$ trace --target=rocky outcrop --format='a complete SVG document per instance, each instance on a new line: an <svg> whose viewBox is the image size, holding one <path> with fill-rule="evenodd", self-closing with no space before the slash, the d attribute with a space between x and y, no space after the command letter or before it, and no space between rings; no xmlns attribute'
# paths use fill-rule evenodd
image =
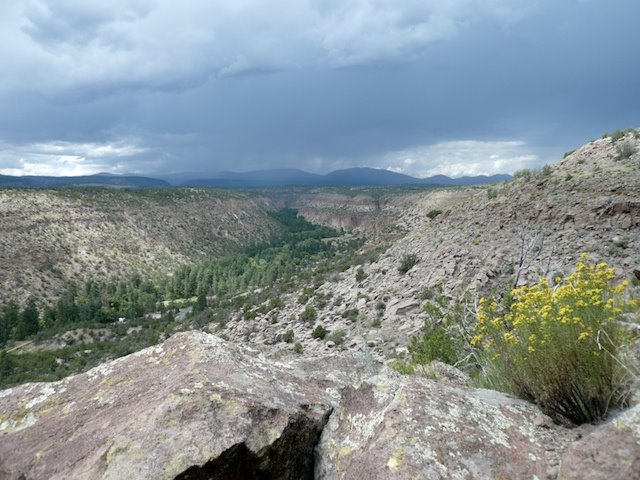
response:
<svg viewBox="0 0 640 480"><path fill-rule="evenodd" d="M377 236L384 233L393 233L398 227L397 222L406 210L414 206L424 195L424 190L396 187L345 187L340 189L342 193L332 192L330 188L324 188L301 191L267 191L262 193L276 206L294 208L309 221L339 229L364 233L368 236ZM459 197L462 190L443 190L436 191L446 198Z"/></svg>
<svg viewBox="0 0 640 480"><path fill-rule="evenodd" d="M316 478L325 479L405 479L422 478L435 479L556 478L560 452L574 433L555 426L532 405L493 391L466 388L415 377L400 377L387 371L345 391L339 408L335 410L323 432L318 449Z"/></svg>
<svg viewBox="0 0 640 480"><path fill-rule="evenodd" d="M555 425L533 405L496 392L471 388L469 379L450 366L436 365L439 381L413 376L403 376L368 361L365 356L335 354L317 358L296 358L283 361L267 361L259 351L233 345L208 333L177 333L166 342L55 383L28 384L0 392L0 479L217 479L399 479L590 478L635 479L640 468L640 411L637 407L600 426L569 429Z"/></svg>
<svg viewBox="0 0 640 480"><path fill-rule="evenodd" d="M635 480L640 479L640 404L596 429L588 435L571 445L563 456L560 471L560 478L564 480L597 480L601 479L616 480Z"/></svg>
<svg viewBox="0 0 640 480"><path fill-rule="evenodd" d="M162 344L114 361L56 383L24 385L0 392L0 479L186 479L211 478L221 479L252 478L297 479L312 478L314 463L313 449L332 409L338 402L340 389L359 378L366 365L350 356L325 357L321 360L302 360L285 364L263 360L254 352L234 346L212 335L192 332L175 335Z"/></svg>
<svg viewBox="0 0 640 480"><path fill-rule="evenodd" d="M389 202L380 200L364 194L352 196L344 194L321 192L310 192L290 199L290 205L298 210L301 215L311 222L347 231L361 231L372 232L377 230L381 231L393 222L393 218L390 212L391 208L386 208Z"/></svg>

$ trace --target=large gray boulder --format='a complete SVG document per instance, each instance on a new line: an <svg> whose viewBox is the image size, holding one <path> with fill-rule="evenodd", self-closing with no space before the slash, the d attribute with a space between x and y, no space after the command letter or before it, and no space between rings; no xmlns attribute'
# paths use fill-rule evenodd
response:
<svg viewBox="0 0 640 480"><path fill-rule="evenodd" d="M333 413L321 436L317 450L316 479L484 479L507 478L512 479L557 478L560 451L570 432L556 426L533 405L493 391L473 389L416 377L400 377L387 371L344 391L341 404Z"/></svg>
<svg viewBox="0 0 640 480"><path fill-rule="evenodd" d="M570 445L563 456L561 464L560 478L564 480L636 480L640 479L640 404L630 409L604 424L597 427L590 433L580 440Z"/></svg>
<svg viewBox="0 0 640 480"><path fill-rule="evenodd" d="M112 479L281 478L300 479L313 477L313 450L323 427L344 386L356 380L364 366L350 356L332 356L317 360L302 360L285 364L265 360L253 353L208 334L191 332L175 335L162 344L105 364L84 373L53 383L28 384L0 392L0 479Z"/></svg>

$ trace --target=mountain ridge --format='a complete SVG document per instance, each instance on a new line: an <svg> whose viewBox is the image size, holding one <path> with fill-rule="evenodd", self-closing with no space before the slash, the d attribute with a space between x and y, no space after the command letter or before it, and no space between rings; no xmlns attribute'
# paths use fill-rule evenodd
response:
<svg viewBox="0 0 640 480"><path fill-rule="evenodd" d="M42 176L32 175L22 176L0 175L0 188L58 188L74 186L136 187L144 188L151 187L187 187L228 188L232 189L289 186L392 186L413 185L464 186L497 183L510 180L513 176L506 174L467 176L454 178L443 175L420 178L388 170L368 167L355 167L351 168L335 170L326 174L317 174L294 168L256 170L245 172L226 171L208 174L203 172L167 174L154 177L130 174L115 174L104 172L91 175L71 176Z"/></svg>
<svg viewBox="0 0 640 480"><path fill-rule="evenodd" d="M376 186L427 185L450 186L464 186L497 183L511 179L511 175L505 174L466 176L455 178L442 175L420 178L388 170L369 167L354 167L345 169L334 170L326 174L315 174L298 169L257 170L246 172L219 172L208 178L204 177L191 179L184 178L175 186L186 186L231 188L277 186L293 185L306 186ZM170 181L169 177L162 177Z"/></svg>

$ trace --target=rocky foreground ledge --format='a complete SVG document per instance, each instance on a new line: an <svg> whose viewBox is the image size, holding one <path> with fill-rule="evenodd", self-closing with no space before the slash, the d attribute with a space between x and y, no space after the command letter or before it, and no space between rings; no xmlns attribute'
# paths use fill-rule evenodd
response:
<svg viewBox="0 0 640 480"><path fill-rule="evenodd" d="M436 381L413 377L403 377L371 363L365 355L343 354L281 362L263 359L257 352L202 332L179 333L163 343L55 383L28 384L0 392L0 479L290 479L333 478L352 479L427 478L431 479L514 478L640 478L640 408L636 407L602 425L568 430L553 424L535 406L495 392L470 388L445 380Z"/></svg>

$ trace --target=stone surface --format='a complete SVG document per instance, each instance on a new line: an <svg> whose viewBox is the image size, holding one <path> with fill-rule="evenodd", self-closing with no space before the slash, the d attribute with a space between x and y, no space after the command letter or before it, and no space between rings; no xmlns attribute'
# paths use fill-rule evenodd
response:
<svg viewBox="0 0 640 480"><path fill-rule="evenodd" d="M544 428L534 424L541 413L536 407L496 392L459 387L416 377L400 377L391 372L386 371L355 387L345 390L341 406L334 411L322 435L317 450L319 459L316 465L316 479L352 479L356 478L377 479L484 479L507 478L512 479L555 478L563 440L570 432L549 422Z"/></svg>
<svg viewBox="0 0 640 480"><path fill-rule="evenodd" d="M248 351L208 334L192 332L177 334L162 344L102 365L87 372L53 383L29 384L0 392L0 479L104 479L241 478L259 474L261 478L311 478L313 467L313 448L329 413L337 403L340 389L358 378L365 366L350 356L329 356L319 360L310 359L286 364L265 360ZM207 476L210 471L219 472L213 476Z"/></svg>
<svg viewBox="0 0 640 480"><path fill-rule="evenodd" d="M605 424L600 426L580 440L572 444L563 455L559 477L563 480L636 480L640 479L640 404L623 413Z"/></svg>
<svg viewBox="0 0 640 480"><path fill-rule="evenodd" d="M602 425L568 429L554 424L533 405L493 391L470 388L466 378L450 366L432 364L442 379L435 381L416 376L402 376L361 356L344 353L282 361L267 360L259 351L233 345L207 333L178 333L164 343L55 383L29 384L0 392L0 478L5 479L259 479L493 479L498 478L579 479L635 479L640 469L640 405Z"/></svg>

